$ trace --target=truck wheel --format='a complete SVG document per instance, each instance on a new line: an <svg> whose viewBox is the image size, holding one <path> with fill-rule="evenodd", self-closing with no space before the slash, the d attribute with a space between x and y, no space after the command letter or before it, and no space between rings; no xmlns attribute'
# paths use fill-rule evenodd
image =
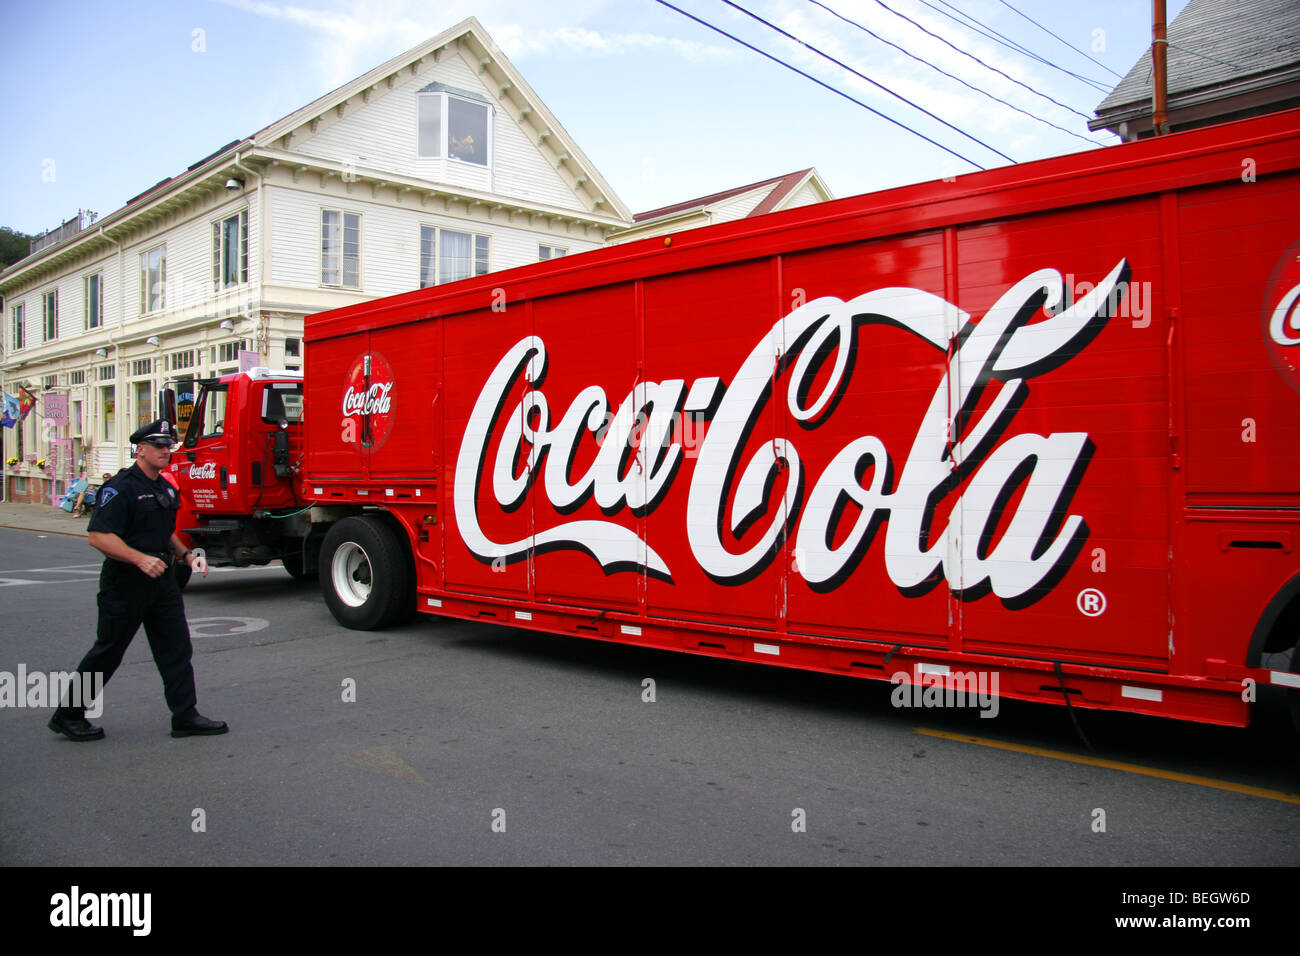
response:
<svg viewBox="0 0 1300 956"><path fill-rule="evenodd" d="M408 590L408 575L401 543L392 529L378 518L350 517L337 522L327 534L322 548L319 569L323 597L338 622L351 629L367 630L385 626L400 617Z"/></svg>

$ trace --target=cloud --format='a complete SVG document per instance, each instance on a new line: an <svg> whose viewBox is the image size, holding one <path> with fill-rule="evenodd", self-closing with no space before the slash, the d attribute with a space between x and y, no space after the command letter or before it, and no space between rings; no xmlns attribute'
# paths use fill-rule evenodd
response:
<svg viewBox="0 0 1300 956"><path fill-rule="evenodd" d="M730 56L735 52L728 48L655 34L639 32L625 33L611 33L579 27L565 27L547 30L527 30L520 24L510 24L494 32L494 36L512 58L521 58L530 54L546 54L562 51L589 56L614 56L636 51L662 52L693 61L708 61Z"/></svg>
<svg viewBox="0 0 1300 956"><path fill-rule="evenodd" d="M733 56L732 49L648 32L612 32L589 28L580 24L600 16L604 7L603 2L579 3L565 9L566 15L578 24L555 28L539 25L538 18L543 15L553 22L546 8L505 0L496 3L454 0L433 6L411 0L356 0L341 8L321 8L259 0L214 0L223 5L259 17L295 24L319 36L324 45L317 66L330 86L336 86L459 21L475 14L482 20L495 41L512 58L561 53L594 57L609 57L637 51L654 52L694 61L709 61Z"/></svg>

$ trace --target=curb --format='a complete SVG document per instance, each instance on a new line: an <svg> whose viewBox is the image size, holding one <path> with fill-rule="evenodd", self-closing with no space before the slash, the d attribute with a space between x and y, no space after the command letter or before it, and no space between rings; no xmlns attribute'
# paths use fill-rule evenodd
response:
<svg viewBox="0 0 1300 956"><path fill-rule="evenodd" d="M87 533L83 530L72 531L60 529L33 527L29 525L11 524L0 521L0 528L4 528L12 530L19 530L40 533L60 534L63 535L85 537Z"/></svg>

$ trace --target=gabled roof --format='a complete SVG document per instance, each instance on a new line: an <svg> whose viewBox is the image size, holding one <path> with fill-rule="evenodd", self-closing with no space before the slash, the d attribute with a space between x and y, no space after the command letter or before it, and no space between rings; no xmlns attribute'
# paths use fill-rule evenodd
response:
<svg viewBox="0 0 1300 956"><path fill-rule="evenodd" d="M275 148L282 137L291 137L306 126L314 133L319 125L342 117L354 101L368 102L371 96L391 89L404 71L414 72L424 60L436 61L449 48L462 44L485 84L499 88L498 101L513 108L511 118L526 129L531 128L538 149L579 195L587 195L593 210L627 221L631 214L587 157L474 17L470 17L260 130L252 138L255 147Z"/></svg>
<svg viewBox="0 0 1300 956"><path fill-rule="evenodd" d="M749 218L784 209L805 186L810 186L819 201L827 201L834 198L815 169L811 167L794 172L635 214L632 227L609 235L609 242L621 242L656 234L707 225L713 222L741 218ZM745 198L757 200L754 206L741 215L737 215L733 204Z"/></svg>
<svg viewBox="0 0 1300 956"><path fill-rule="evenodd" d="M1243 115L1241 110L1271 104L1270 109L1282 109L1300 90L1300 1L1295 0L1191 0L1168 27L1167 87L1172 126L1187 125L1174 122L1177 110L1191 110L1190 120L1214 121ZM1112 128L1135 120L1149 127L1153 92L1151 54L1148 48L1109 95L1096 107L1096 119L1089 121L1090 129Z"/></svg>
<svg viewBox="0 0 1300 956"><path fill-rule="evenodd" d="M706 208L764 187L773 186L772 191L750 215L759 215L779 207L780 202L796 190L810 175L817 176L813 167L722 191L660 208L634 214L631 219L638 224L654 219L666 218L687 211Z"/></svg>

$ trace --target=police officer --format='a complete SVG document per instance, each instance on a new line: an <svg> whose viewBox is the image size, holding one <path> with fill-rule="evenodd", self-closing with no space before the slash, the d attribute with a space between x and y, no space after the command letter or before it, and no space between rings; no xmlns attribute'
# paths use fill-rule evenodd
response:
<svg viewBox="0 0 1300 956"><path fill-rule="evenodd" d="M100 578L97 640L78 666L79 675L101 673L105 685L121 662L127 648L143 622L153 656L163 680L166 701L172 713L172 737L227 733L226 723L205 718L197 712L191 643L179 586L171 562L181 560L206 577L208 570L205 558L187 549L174 531L178 503L174 487L162 477L177 436L168 420L157 420L139 429L129 437L136 446L135 463L104 483L98 495L96 508L89 525L89 544L106 555ZM60 706L49 722L50 729L77 741L101 739L105 731L85 720L85 707Z"/></svg>

